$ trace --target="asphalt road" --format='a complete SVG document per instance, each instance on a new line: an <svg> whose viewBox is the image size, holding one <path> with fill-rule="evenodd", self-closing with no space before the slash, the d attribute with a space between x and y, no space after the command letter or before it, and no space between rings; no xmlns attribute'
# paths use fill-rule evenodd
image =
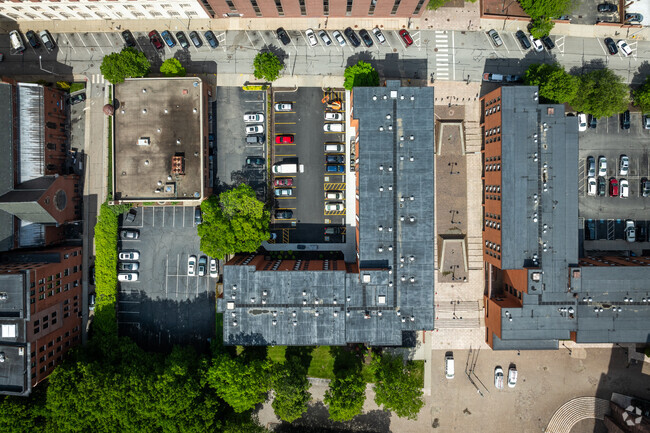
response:
<svg viewBox="0 0 650 433"><path fill-rule="evenodd" d="M532 63L557 61L569 69L583 70L596 65L606 65L630 82L640 83L650 70L650 42L627 40L634 53L629 57L608 55L601 39L592 38L553 36L557 47L550 52L537 53L530 50L523 53L512 32L500 32L504 46L495 49L484 32L423 30L412 32L413 46L406 48L395 31L386 31L387 44L353 49L350 45L325 47L320 43L314 47L309 46L303 34L295 31L289 32L292 40L286 47L279 43L272 31L229 31L216 34L221 46L213 50L205 44L200 48L190 47L187 51L178 47L155 50L144 33L134 33L139 48L145 52L152 62L154 70L167 58L176 57L187 65L190 72L197 73L247 74L252 72L252 60L261 49L268 49L280 55L286 66L284 75L343 75L344 68L360 59L371 61L383 77L448 80L480 80L483 72L520 74ZM24 55L10 55L8 35L0 35L0 52L5 53L3 69L8 75L45 75L51 73L58 75L83 74L89 77L98 73L103 56L122 49L123 42L119 33L71 33L53 35L58 47L50 54L43 48L35 50L28 46ZM612 37L616 39L625 35L616 35L614 28Z"/></svg>

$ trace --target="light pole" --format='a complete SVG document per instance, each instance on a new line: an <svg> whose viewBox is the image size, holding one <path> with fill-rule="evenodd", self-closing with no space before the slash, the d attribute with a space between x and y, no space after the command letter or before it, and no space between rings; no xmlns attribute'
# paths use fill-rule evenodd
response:
<svg viewBox="0 0 650 433"><path fill-rule="evenodd" d="M47 72L54 75L54 72L52 71L47 70L42 67L42 56L39 55L39 66L42 71Z"/></svg>

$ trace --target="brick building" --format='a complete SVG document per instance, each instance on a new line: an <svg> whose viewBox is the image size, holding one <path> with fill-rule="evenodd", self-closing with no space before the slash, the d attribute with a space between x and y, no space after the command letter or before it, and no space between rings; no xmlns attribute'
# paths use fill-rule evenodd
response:
<svg viewBox="0 0 650 433"><path fill-rule="evenodd" d="M353 260L324 260L315 255L297 253L295 260L276 260L262 254L238 255L224 266L223 293L217 304L218 311L223 312L223 337L226 344L249 345L341 345L349 343L362 343L373 346L414 345L416 332L433 329L434 265L434 184L434 100L432 87L401 87L399 81L388 81L385 87L355 88L352 106L353 126L357 133L354 152L346 151L355 168L347 174L347 182L356 182L356 197L346 197L347 212L354 212L356 227L348 226L347 233L355 233L356 249Z"/></svg>
<svg viewBox="0 0 650 433"><path fill-rule="evenodd" d="M82 260L81 247L63 246L34 251L22 251L4 254L0 259L0 372L0 395L28 395L33 387L48 376L70 348L80 342L81 322L81 300Z"/></svg>
<svg viewBox="0 0 650 433"><path fill-rule="evenodd" d="M650 258L585 252L579 235L578 214L578 133L577 118L565 116L564 105L539 104L536 86L500 87L481 98L483 137L483 233L486 286L485 307L486 341L493 349L557 349L561 340L572 340L579 343L646 343L650 324Z"/></svg>

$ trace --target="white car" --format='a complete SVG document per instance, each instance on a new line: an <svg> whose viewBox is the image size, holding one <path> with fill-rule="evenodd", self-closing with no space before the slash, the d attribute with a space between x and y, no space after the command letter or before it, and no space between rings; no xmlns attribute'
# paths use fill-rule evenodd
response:
<svg viewBox="0 0 650 433"><path fill-rule="evenodd" d="M138 281L138 273L127 272L125 273L118 273L118 281L123 282Z"/></svg>
<svg viewBox="0 0 650 433"><path fill-rule="evenodd" d="M312 47L317 45L318 43L316 36L314 33L315 32L311 29L307 29L305 33L307 37L309 43Z"/></svg>
<svg viewBox="0 0 650 433"><path fill-rule="evenodd" d="M332 42L329 36L326 31L322 30L317 33L325 45L325 46L329 46L333 43Z"/></svg>
<svg viewBox="0 0 650 433"><path fill-rule="evenodd" d="M598 169L598 176L603 177L607 176L607 164L606 157L602 156L600 158L599 156Z"/></svg>
<svg viewBox="0 0 650 433"><path fill-rule="evenodd" d="M386 40L383 34L379 28L375 27L372 31L375 36L380 44L385 44Z"/></svg>
<svg viewBox="0 0 650 433"><path fill-rule="evenodd" d="M244 122L249 123L259 123L264 122L264 115L261 113L248 113L243 115Z"/></svg>
<svg viewBox="0 0 650 433"><path fill-rule="evenodd" d="M325 211L339 211L344 209L343 203L339 202L334 202L330 203L326 203L325 206Z"/></svg>
<svg viewBox="0 0 650 433"><path fill-rule="evenodd" d="M140 256L139 252L135 251L123 251L125 252L120 252L118 255L118 259L121 261L125 261L134 260L132 261L138 260Z"/></svg>
<svg viewBox="0 0 650 433"><path fill-rule="evenodd" d="M494 371L494 384L496 389L501 390L503 389L504 376L503 369L499 366L497 366Z"/></svg>
<svg viewBox="0 0 650 433"><path fill-rule="evenodd" d="M340 123L329 123L324 125L324 128L323 128L325 132L343 132L345 131L344 124Z"/></svg>
<svg viewBox="0 0 650 433"><path fill-rule="evenodd" d="M620 179L619 182L619 197L622 198L628 198L629 196L629 182L625 179Z"/></svg>
<svg viewBox="0 0 650 433"><path fill-rule="evenodd" d="M324 116L325 120L328 121L342 121L343 119L343 114L341 113L334 113L326 112Z"/></svg>
<svg viewBox="0 0 650 433"><path fill-rule="evenodd" d="M197 257L194 255L190 255L188 258L187 275L190 276L195 276L196 274L196 267Z"/></svg>
<svg viewBox="0 0 650 433"><path fill-rule="evenodd" d="M586 114L582 113L580 113L579 115L578 113L579 131L579 132L583 132L587 130L587 118Z"/></svg>
<svg viewBox="0 0 650 433"><path fill-rule="evenodd" d="M275 111L282 112L288 112L292 110L292 104L290 103L276 103L274 107L275 107Z"/></svg>
<svg viewBox="0 0 650 433"><path fill-rule="evenodd" d="M530 36L530 40L532 44L532 45L536 52L542 52L544 49L544 47L541 41L537 39L535 39L531 34Z"/></svg>
<svg viewBox="0 0 650 433"><path fill-rule="evenodd" d="M628 44L623 40L620 40L616 42L619 49L619 50L625 57L632 55L632 51Z"/></svg>
<svg viewBox="0 0 650 433"><path fill-rule="evenodd" d="M513 388L516 386L518 373L516 368L514 365L509 368L508 373L508 386L509 388Z"/></svg>
<svg viewBox="0 0 650 433"><path fill-rule="evenodd" d="M588 180L588 195L591 196L595 196L597 192L597 186L596 179L593 177L589 177Z"/></svg>
<svg viewBox="0 0 650 433"><path fill-rule="evenodd" d="M625 155L621 155L620 159L620 163L619 172L621 176L626 176L628 175L629 167L629 158Z"/></svg>
<svg viewBox="0 0 650 433"><path fill-rule="evenodd" d="M212 258L211 258L209 262L209 274L211 278L218 278L217 263L216 259Z"/></svg>
<svg viewBox="0 0 650 433"><path fill-rule="evenodd" d="M260 134L264 132L264 126L260 124L261 125L256 125L246 126L245 130L247 135L256 134Z"/></svg>
<svg viewBox="0 0 650 433"><path fill-rule="evenodd" d="M334 38L339 44L342 47L346 45L346 42L339 30L335 30L332 34Z"/></svg>
<svg viewBox="0 0 650 433"><path fill-rule="evenodd" d="M634 222L631 220L626 220L625 231L626 241L631 242L635 242L636 239L635 234L635 229Z"/></svg>

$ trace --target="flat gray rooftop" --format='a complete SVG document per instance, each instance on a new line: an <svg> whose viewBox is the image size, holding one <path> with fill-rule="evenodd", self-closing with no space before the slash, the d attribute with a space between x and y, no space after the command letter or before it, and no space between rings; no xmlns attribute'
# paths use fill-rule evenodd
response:
<svg viewBox="0 0 650 433"><path fill-rule="evenodd" d="M203 196L203 114L203 87L200 78L129 79L115 86L115 105L114 183L116 200L133 201L148 201L164 199L195 200ZM183 156L184 175L173 174L172 161L173 156ZM137 145L142 138L148 140L149 145Z"/></svg>
<svg viewBox="0 0 650 433"><path fill-rule="evenodd" d="M26 321L29 317L29 312L27 290L25 280L25 274L21 273L14 274L0 274L0 352L4 352L5 360L0 365L0 394L27 395L30 391L29 383L31 382L29 364L30 346L27 342Z"/></svg>

